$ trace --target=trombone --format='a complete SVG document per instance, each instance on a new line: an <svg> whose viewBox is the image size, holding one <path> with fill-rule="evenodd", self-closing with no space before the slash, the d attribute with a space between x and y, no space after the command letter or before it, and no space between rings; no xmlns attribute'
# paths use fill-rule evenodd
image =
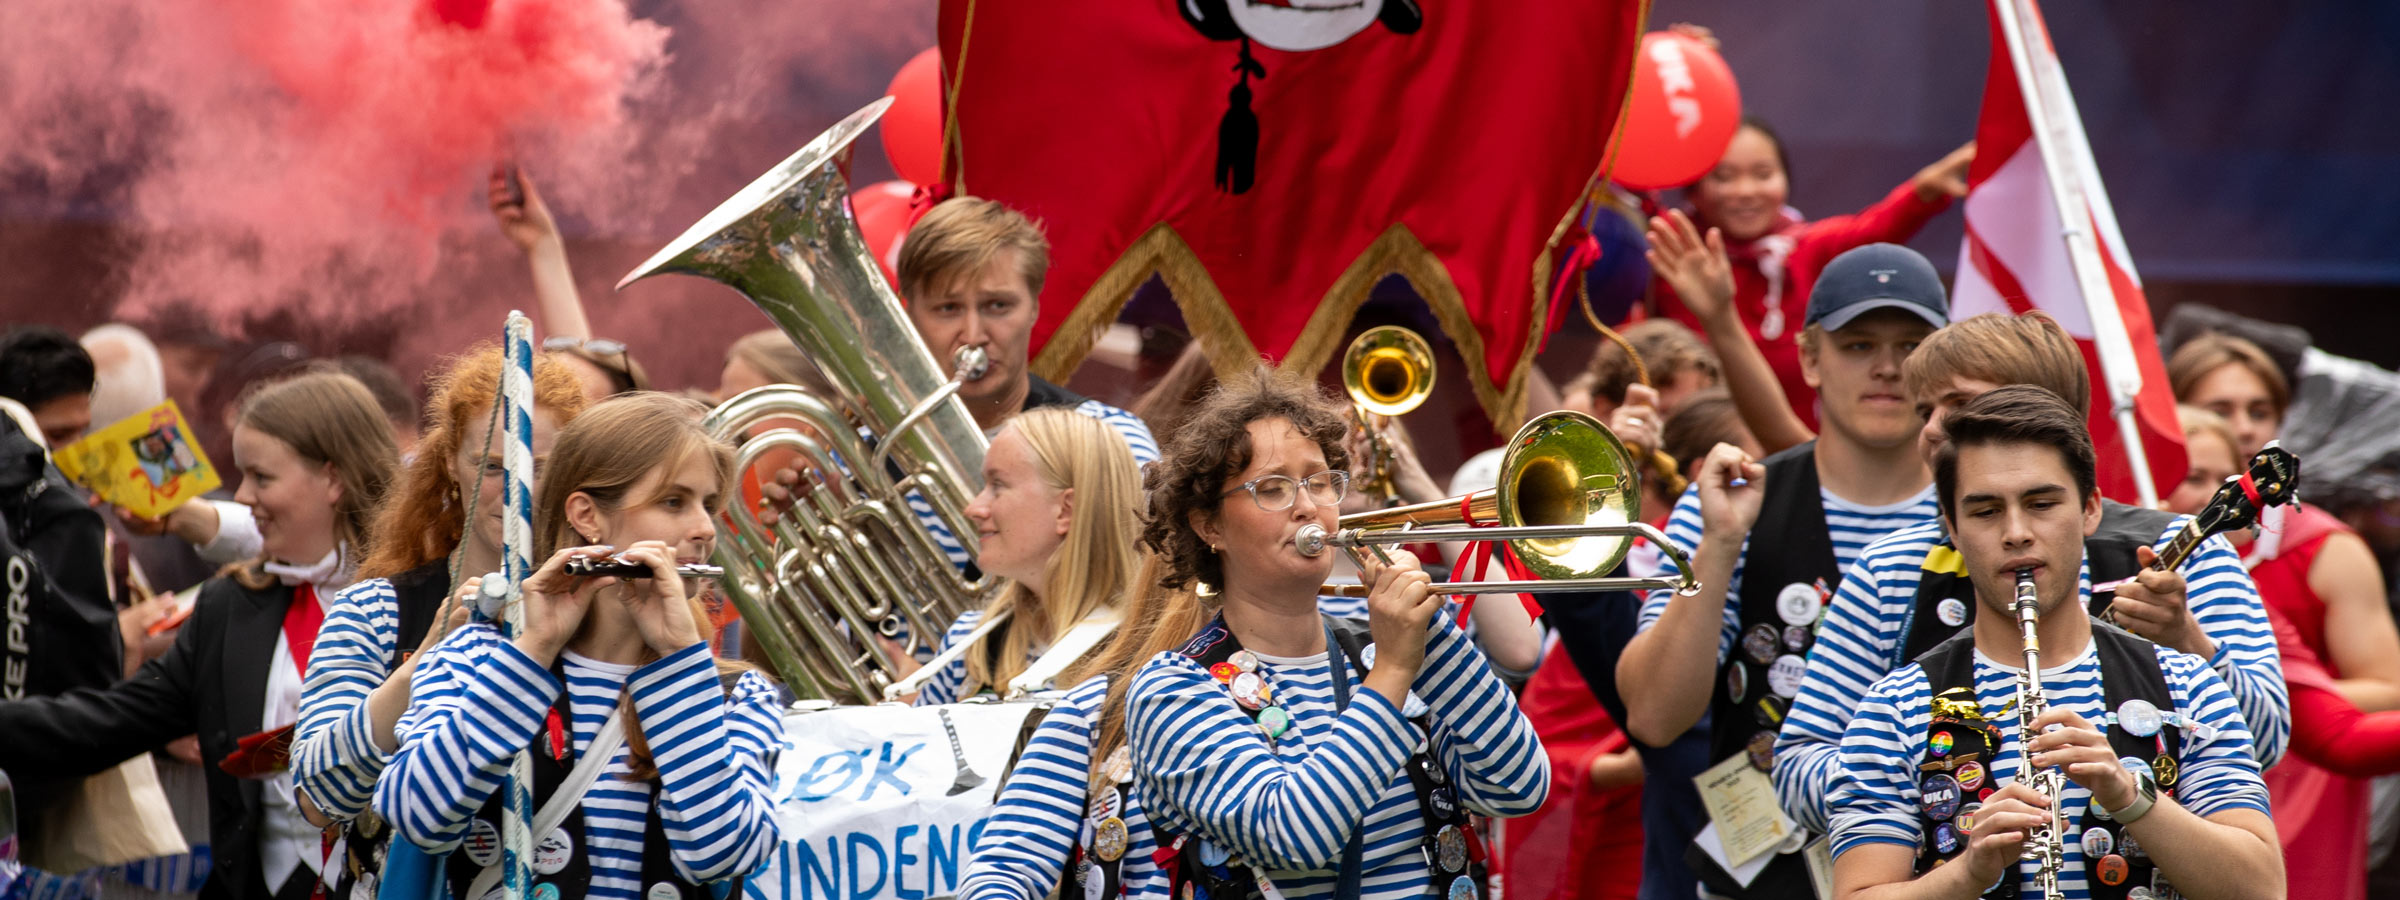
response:
<svg viewBox="0 0 2400 900"><path fill-rule="evenodd" d="M1354 418L1370 444L1359 488L1381 497L1383 507L1397 506L1399 498L1394 480L1394 452L1376 417L1395 417L1413 411L1427 399L1434 385L1435 363L1430 346L1424 338L1406 327L1387 325L1369 329L1352 340L1344 355L1342 369L1345 390L1351 400Z"/></svg>
<svg viewBox="0 0 2400 900"><path fill-rule="evenodd" d="M1382 545L1422 542L1504 540L1537 579L1484 582L1447 582L1434 585L1436 594L1469 594L1671 589L1688 596L1700 590L1688 557L1653 526L1636 521L1640 502L1637 470L1623 444L1602 424L1586 414L1559 410L1535 418L1510 438L1497 487L1461 497L1342 516L1332 532L1312 523L1298 530L1292 542L1303 555L1317 556L1330 547L1342 548L1363 564L1368 555L1383 559ZM1633 537L1647 538L1673 566L1675 574L1650 577L1609 576L1627 554ZM1328 595L1364 596L1366 585L1326 584L1321 590ZM1475 526L1481 521L1496 521L1496 526Z"/></svg>

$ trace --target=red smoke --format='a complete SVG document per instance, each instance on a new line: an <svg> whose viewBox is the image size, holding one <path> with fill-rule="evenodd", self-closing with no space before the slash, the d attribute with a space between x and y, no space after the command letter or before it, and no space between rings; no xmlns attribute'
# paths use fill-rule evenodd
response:
<svg viewBox="0 0 2400 900"><path fill-rule="evenodd" d="M495 334L506 308L533 309L521 257L499 236L483 203L484 175L498 156L522 160L567 229L578 283L599 334L629 340L662 385L712 384L727 340L767 322L724 289L687 279L661 280L616 296L614 279L713 205L845 113L876 97L902 61L932 42L933 4L857 4L843 0L780 0L765 4L656 0L413 0L403 3L302 0L9 0L0 39L0 228L0 319L82 327L103 319L143 322L165 306L193 306L229 336L299 337L321 353L339 346L387 353L411 377L438 356ZM889 175L872 138L856 162L861 185ZM61 308L58 295L97 305Z"/></svg>

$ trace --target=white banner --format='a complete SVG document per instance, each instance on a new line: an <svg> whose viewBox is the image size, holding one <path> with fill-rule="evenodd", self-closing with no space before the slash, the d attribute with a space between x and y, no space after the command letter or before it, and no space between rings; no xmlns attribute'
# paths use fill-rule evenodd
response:
<svg viewBox="0 0 2400 900"><path fill-rule="evenodd" d="M875 706L789 714L785 719L786 745L778 761L775 789L783 840L766 869L747 881L746 892L752 900L920 900L954 894L1021 734L1047 710L1047 704L993 703L929 707Z"/></svg>

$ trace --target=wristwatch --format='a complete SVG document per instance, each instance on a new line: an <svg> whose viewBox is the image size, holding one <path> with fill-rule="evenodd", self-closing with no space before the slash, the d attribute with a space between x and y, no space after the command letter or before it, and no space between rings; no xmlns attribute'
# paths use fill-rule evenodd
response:
<svg viewBox="0 0 2400 900"><path fill-rule="evenodd" d="M2157 784L2150 772L2137 769L2128 769L2136 783L2136 792L2134 800L2121 810L2102 809L2103 814L2121 825L2130 825L2148 813L2154 806L2158 790Z"/></svg>

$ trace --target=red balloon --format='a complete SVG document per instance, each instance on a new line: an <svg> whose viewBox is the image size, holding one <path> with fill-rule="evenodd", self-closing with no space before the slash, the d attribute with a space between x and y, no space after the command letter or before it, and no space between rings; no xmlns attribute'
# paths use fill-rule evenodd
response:
<svg viewBox="0 0 2400 900"><path fill-rule="evenodd" d="M884 269L885 278L897 289L895 270L900 241L908 222L911 200L916 187L907 181L894 180L876 183L857 189L851 196L852 212L869 248Z"/></svg>
<svg viewBox="0 0 2400 900"><path fill-rule="evenodd" d="M1690 184L1712 169L1722 156L1738 128L1742 107L1735 79L1719 54L1699 40L1669 31L1645 34L1640 47L1622 139L1610 178L1634 190L1666 189Z"/></svg>
<svg viewBox="0 0 2400 900"><path fill-rule="evenodd" d="M943 89L938 48L928 48L915 56L897 72L886 91L895 101L881 120L881 136L887 156L899 178L914 184L930 184L941 179Z"/></svg>

